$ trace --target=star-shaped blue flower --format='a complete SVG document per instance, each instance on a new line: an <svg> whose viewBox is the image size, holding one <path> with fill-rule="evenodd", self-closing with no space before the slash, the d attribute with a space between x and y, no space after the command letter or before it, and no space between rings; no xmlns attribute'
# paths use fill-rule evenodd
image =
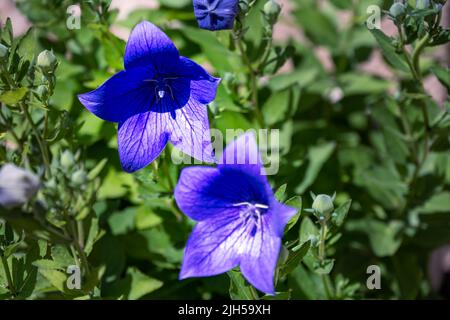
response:
<svg viewBox="0 0 450 320"><path fill-rule="evenodd" d="M217 167L188 167L183 170L175 190L175 198L178 205L185 214L198 222L187 243L179 279L216 275L227 271L239 265L243 275L254 287L268 294L274 294L274 273L281 245L281 240L285 225L296 212L294 208L286 206L276 201L274 194L267 180L253 135L245 134L229 145L224 151Z"/></svg>
<svg viewBox="0 0 450 320"><path fill-rule="evenodd" d="M91 112L103 120L119 123L118 132L118 146L121 163L124 171L133 172L144 167L153 161L161 153L168 141L180 150L201 161L210 162L215 161L211 144L207 109L205 105L214 100L220 79L212 77L202 67L191 60L180 55L174 44L158 27L144 20L134 28L127 43L124 58L125 70L114 75L97 89L91 92L79 95L80 102Z"/></svg>
<svg viewBox="0 0 450 320"><path fill-rule="evenodd" d="M233 27L235 18L238 12L238 8L239 0L193 0L194 8L194 12L198 23L200 28L205 29L211 30L216 31L214 30L232 29Z"/></svg>

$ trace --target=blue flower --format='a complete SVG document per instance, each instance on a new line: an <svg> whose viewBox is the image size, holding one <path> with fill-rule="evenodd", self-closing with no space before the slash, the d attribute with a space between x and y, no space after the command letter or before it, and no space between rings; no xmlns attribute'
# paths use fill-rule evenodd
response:
<svg viewBox="0 0 450 320"><path fill-rule="evenodd" d="M118 149L123 170L133 172L144 167L156 159L169 141L180 150L201 161L210 162L215 161L211 144L207 109L205 105L214 100L220 79L212 77L199 65L189 59L181 56L172 41L158 27L144 20L134 28L127 43L124 58L125 70L114 75L97 89L91 92L79 95L80 102L91 112L103 120L119 123L118 130Z"/></svg>
<svg viewBox="0 0 450 320"><path fill-rule="evenodd" d="M296 212L293 208L288 207L276 201L274 194L267 180L253 135L247 134L240 137L226 148L217 168L211 167L188 167L183 170L175 190L175 199L181 210L192 219L198 221L187 243L179 279L216 275L227 271L239 265L243 275L254 287L268 294L275 294L273 278L285 225Z"/></svg>
<svg viewBox="0 0 450 320"><path fill-rule="evenodd" d="M238 12L238 8L239 0L194 0L194 12L198 23L200 28L205 29L211 30L216 31L214 30L232 29L234 22L236 16Z"/></svg>

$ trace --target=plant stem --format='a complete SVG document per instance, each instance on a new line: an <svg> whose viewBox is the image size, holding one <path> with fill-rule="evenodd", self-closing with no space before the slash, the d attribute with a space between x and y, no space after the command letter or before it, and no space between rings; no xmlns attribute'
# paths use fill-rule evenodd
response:
<svg viewBox="0 0 450 320"><path fill-rule="evenodd" d="M11 274L9 267L8 262L5 256L3 254L1 258L7 280L8 288L12 295L13 296L17 295L16 294L16 291L14 286Z"/></svg>
<svg viewBox="0 0 450 320"><path fill-rule="evenodd" d="M321 264L325 261L326 257L326 239L328 230L327 223L326 221L321 221L320 225L321 225L320 235L319 252L319 259ZM328 299L332 299L334 295L331 286L331 282L328 274L321 274L321 278L325 291L326 296Z"/></svg>
<svg viewBox="0 0 450 320"><path fill-rule="evenodd" d="M21 109L25 115L26 118L31 127L38 142L39 147L41 152L44 163L46 174L49 177L51 177L51 171L47 146L45 142L43 140L38 129L35 124L30 114L26 105L22 103L20 105Z"/></svg>
<svg viewBox="0 0 450 320"><path fill-rule="evenodd" d="M400 44L402 51L402 52L405 57L407 63L411 71L412 75L415 80L417 80L419 79L419 75L417 75L415 68L414 68L412 60L408 51L406 50L405 45L406 45L403 30L401 26L397 24L397 28L399 35Z"/></svg>
<svg viewBox="0 0 450 320"><path fill-rule="evenodd" d="M421 79L420 62L420 55L424 48L427 46L430 39L430 33L427 33L419 42L413 52L412 57L412 62L414 70L419 80Z"/></svg>
<svg viewBox="0 0 450 320"><path fill-rule="evenodd" d="M173 191L174 189L174 185L170 175L170 171L167 162L168 155L167 148L164 152L164 157L162 161L161 167L168 183L168 184L170 191Z"/></svg>
<svg viewBox="0 0 450 320"><path fill-rule="evenodd" d="M242 60L244 64L247 68L249 73L251 90L252 94L252 102L254 113L260 127L263 128L265 127L265 122L259 106L258 89L258 84L257 73L254 69L245 49L243 45L242 36L235 36L235 41L241 55Z"/></svg>

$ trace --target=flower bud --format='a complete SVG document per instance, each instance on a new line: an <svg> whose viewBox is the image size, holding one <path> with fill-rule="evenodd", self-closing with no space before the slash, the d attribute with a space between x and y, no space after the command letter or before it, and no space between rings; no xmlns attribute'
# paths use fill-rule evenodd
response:
<svg viewBox="0 0 450 320"><path fill-rule="evenodd" d="M263 11L269 23L274 24L278 18L279 15L281 11L281 7L279 3L275 0L268 0L264 6Z"/></svg>
<svg viewBox="0 0 450 320"><path fill-rule="evenodd" d="M44 50L38 55L37 62L38 67L40 67L42 71L46 73L54 71L55 67L56 67L57 61L55 56L52 52L48 50Z"/></svg>
<svg viewBox="0 0 450 320"><path fill-rule="evenodd" d="M38 191L40 183L38 177L30 172L11 164L4 164L0 170L0 206L10 209L24 204L30 200Z"/></svg>
<svg viewBox="0 0 450 320"><path fill-rule="evenodd" d="M426 9L428 8L430 4L429 0L416 0L416 9Z"/></svg>
<svg viewBox="0 0 450 320"><path fill-rule="evenodd" d="M239 1L239 12L240 14L245 16L249 11L250 9L249 3L248 5L247 1Z"/></svg>
<svg viewBox="0 0 450 320"><path fill-rule="evenodd" d="M8 52L8 48L2 44L0 42L0 60L2 60L7 57Z"/></svg>
<svg viewBox="0 0 450 320"><path fill-rule="evenodd" d="M327 216L331 214L332 213L334 209L333 200L330 196L322 194L318 195L317 195L313 202L312 207L313 209L321 215Z"/></svg>
<svg viewBox="0 0 450 320"><path fill-rule="evenodd" d="M87 175L85 171L81 169L79 169L73 173L71 179L73 184L77 186L81 186L82 185L86 182L87 178Z"/></svg>
<svg viewBox="0 0 450 320"><path fill-rule="evenodd" d="M389 12L390 16L394 19L402 19L405 15L406 11L406 7L403 3L399 2L396 2L390 7Z"/></svg>
<svg viewBox="0 0 450 320"><path fill-rule="evenodd" d="M61 155L60 159L60 163L63 169L68 170L72 167L75 163L74 157L71 151L67 150L65 150Z"/></svg>

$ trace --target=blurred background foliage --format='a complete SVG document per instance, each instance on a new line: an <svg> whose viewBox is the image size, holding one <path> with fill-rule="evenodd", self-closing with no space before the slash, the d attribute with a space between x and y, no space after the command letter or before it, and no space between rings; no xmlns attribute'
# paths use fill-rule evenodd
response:
<svg viewBox="0 0 450 320"><path fill-rule="evenodd" d="M388 11L393 1L362 0L294 1L285 5L278 25L301 31L292 36L276 37L266 63L258 66L257 104L262 113L262 123L253 114L254 103L246 61L227 30L215 33L198 29L190 0L159 0L159 9L137 9L118 21L118 10L108 9L108 1L81 1L81 29L70 30L66 27L67 7L79 1L16 0L17 9L34 25L26 34L10 38L8 21L2 29L1 42L11 49L8 71L25 94L16 91L12 101L0 95L6 118L13 119L18 105L26 103L39 127L48 120L47 138L52 176L45 179L40 156L23 159L24 149L40 154L32 135L21 136L21 148L13 150L4 147L11 138L6 128L0 127L0 162L25 163L46 182L36 203L0 214L7 223L3 225L3 253L12 271L16 298L65 298L177 299L244 298L245 284L235 271L216 277L177 281L185 242L194 223L181 215L174 202L171 187L176 182L181 167L170 164L168 153L156 163L132 175L122 172L118 158L115 124L105 122L88 113L77 100L76 95L96 88L114 73L123 69L124 40L111 31L111 25L128 31L144 18L164 29L184 55L202 64L223 80L214 103L210 105L211 127L221 130L267 127L280 130L280 172L269 178L280 199L294 198L298 207L309 208L313 204L309 192L332 194L336 191L335 207L353 202L345 222L327 241L327 255L333 258L331 265L318 271L312 249L289 250L290 265L278 279L279 299L370 298L435 298L439 296L430 286L427 264L431 250L450 242L450 107L449 100L437 102L417 88L417 82L389 38L366 27L367 7L375 4ZM258 61L268 41L261 12L265 1L257 1L245 19L244 27L250 27L243 40L248 61ZM30 215L41 216L54 227L77 224L84 253L72 252L41 225L31 223ZM304 210L284 238L288 248L320 237L314 216ZM44 78L47 95L38 90L41 73L35 68L37 54L45 49L52 50L58 61L54 82ZM90 271L85 275L81 292L65 289L66 267L85 254ZM421 61L421 72L424 76L436 74L448 91L449 71L435 56L431 47ZM386 76L372 73L361 67L382 50L384 55L383 65L390 71ZM381 267L381 291L366 288L367 269L371 264ZM26 123L16 121L12 124L20 134L29 130ZM333 292L331 296L321 279L321 274L328 274ZM10 299L12 290L0 285L0 296ZM62 159L66 151L75 159L68 165ZM158 168L165 160L169 165L168 175ZM7 284L5 272L0 267L0 283ZM427 110L429 124L425 124L422 115L423 107ZM327 52L328 64L320 58L320 52ZM73 175L80 170L86 174L80 180ZM426 154L421 148L426 134L427 138Z"/></svg>

